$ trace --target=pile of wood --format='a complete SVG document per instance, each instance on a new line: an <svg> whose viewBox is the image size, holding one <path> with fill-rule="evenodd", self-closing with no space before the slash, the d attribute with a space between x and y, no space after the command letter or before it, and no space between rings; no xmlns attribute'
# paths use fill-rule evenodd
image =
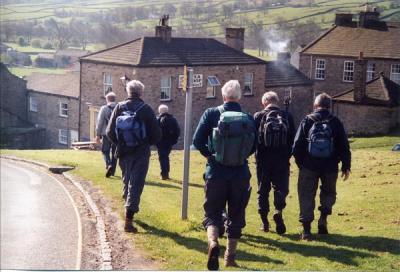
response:
<svg viewBox="0 0 400 272"><path fill-rule="evenodd" d="M71 147L75 150L96 150L98 149L98 145L93 141L88 141L86 142L75 142L71 144Z"/></svg>

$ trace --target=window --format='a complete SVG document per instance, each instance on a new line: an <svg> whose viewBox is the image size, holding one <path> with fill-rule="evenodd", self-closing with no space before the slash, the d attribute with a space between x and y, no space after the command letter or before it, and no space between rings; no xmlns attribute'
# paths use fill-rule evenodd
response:
<svg viewBox="0 0 400 272"><path fill-rule="evenodd" d="M36 98L30 96L29 99L29 110L33 112L38 112L38 104Z"/></svg>
<svg viewBox="0 0 400 272"><path fill-rule="evenodd" d="M344 61L344 65L343 80L345 82L353 82L354 72L354 61Z"/></svg>
<svg viewBox="0 0 400 272"><path fill-rule="evenodd" d="M104 96L109 92L113 91L112 90L112 76L110 74L104 73L103 74L103 92Z"/></svg>
<svg viewBox="0 0 400 272"><path fill-rule="evenodd" d="M215 98L216 96L216 92L217 86L219 86L221 85L217 77L215 76L209 76L207 79L207 89L206 98Z"/></svg>
<svg viewBox="0 0 400 272"><path fill-rule="evenodd" d="M392 64L391 66L391 70L390 79L398 84L400 84L400 64Z"/></svg>
<svg viewBox="0 0 400 272"><path fill-rule="evenodd" d="M244 88L243 95L252 95L253 93L253 74L251 73L245 73L244 80Z"/></svg>
<svg viewBox="0 0 400 272"><path fill-rule="evenodd" d="M171 100L171 77L169 76L163 76L161 79L161 99L162 101L166 101Z"/></svg>
<svg viewBox="0 0 400 272"><path fill-rule="evenodd" d="M316 62L315 75L315 79L320 80L324 80L325 78L325 74L326 64L324 59L317 59Z"/></svg>
<svg viewBox="0 0 400 272"><path fill-rule="evenodd" d="M60 144L64 144L67 145L68 143L68 130L60 129L59 130L59 142Z"/></svg>
<svg viewBox="0 0 400 272"><path fill-rule="evenodd" d="M375 75L375 71L376 67L375 68L375 63L368 62L367 69L367 81L369 81L373 79L374 79Z"/></svg>
<svg viewBox="0 0 400 272"><path fill-rule="evenodd" d="M62 117L68 117L68 104L66 103L60 102L59 107L59 115Z"/></svg>

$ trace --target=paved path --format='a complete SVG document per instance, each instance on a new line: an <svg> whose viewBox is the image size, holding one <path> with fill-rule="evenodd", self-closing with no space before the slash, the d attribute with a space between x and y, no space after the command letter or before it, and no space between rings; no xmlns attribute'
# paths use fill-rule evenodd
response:
<svg viewBox="0 0 400 272"><path fill-rule="evenodd" d="M79 268L80 250L80 231L78 214L68 194L59 182L45 173L27 164L1 159L1 265L1 269L60 269L69 270Z"/></svg>

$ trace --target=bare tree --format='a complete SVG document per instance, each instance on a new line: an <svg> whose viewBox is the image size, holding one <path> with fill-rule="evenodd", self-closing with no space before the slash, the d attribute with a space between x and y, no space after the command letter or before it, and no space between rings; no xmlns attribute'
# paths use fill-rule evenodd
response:
<svg viewBox="0 0 400 272"><path fill-rule="evenodd" d="M80 19L72 18L69 24L70 29L71 37L75 38L79 43L83 50L85 50L90 38L90 34L93 30L90 24L87 22Z"/></svg>
<svg viewBox="0 0 400 272"><path fill-rule="evenodd" d="M68 47L68 42L71 36L71 32L69 27L66 23L58 22L52 18L51 18L45 21L45 25L52 31L53 35L57 42L57 48L60 49L64 49Z"/></svg>

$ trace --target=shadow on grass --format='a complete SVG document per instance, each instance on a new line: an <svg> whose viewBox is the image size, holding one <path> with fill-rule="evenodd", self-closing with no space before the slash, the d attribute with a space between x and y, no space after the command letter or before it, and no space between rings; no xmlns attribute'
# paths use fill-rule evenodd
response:
<svg viewBox="0 0 400 272"><path fill-rule="evenodd" d="M243 242L253 246L264 245L265 248L269 248L271 246L290 253L296 253L308 257L314 257L325 258L331 261L344 264L353 266L357 266L358 264L354 259L359 257L364 258L378 257L378 256L371 254L354 250L347 249L341 248L332 248L325 246L315 245L308 242L304 241L300 243L286 242L282 240L278 241L261 236L247 234L243 236ZM285 237L293 240L295 236L297 241L299 240L299 235L285 235Z"/></svg>
<svg viewBox="0 0 400 272"><path fill-rule="evenodd" d="M197 238L189 237L182 236L180 233L172 232L158 228L154 226L151 226L137 219L136 223L148 232L148 234L155 235L161 237L168 237L173 240L178 244L185 247L190 250L195 250L202 253L206 254L207 248L207 240L201 240ZM284 264L284 262L279 260L272 259L266 256L258 255L248 252L237 250L237 260L240 261L240 260L244 261L270 263L280 264ZM252 268L241 267L239 267L246 270ZM204 262L206 262L206 256L204 256ZM225 249L221 246L222 252Z"/></svg>
<svg viewBox="0 0 400 272"><path fill-rule="evenodd" d="M388 252L396 255L400 255L400 240L382 237L364 236L349 236L338 234L330 234L328 235L315 235L315 240L326 243L331 245L348 247L356 249L362 249L377 252ZM292 240L298 240L299 235L288 235L285 236Z"/></svg>
<svg viewBox="0 0 400 272"><path fill-rule="evenodd" d="M181 189L181 187L171 184L165 183L154 181L148 181L148 179L145 183L145 187L146 185L149 186L154 186L163 188L167 188L179 190Z"/></svg>
<svg viewBox="0 0 400 272"><path fill-rule="evenodd" d="M174 179L171 179L166 182L169 182L177 184L182 185L182 181ZM200 188L204 188L204 185L197 184L191 183L189 183L189 186L192 187Z"/></svg>

